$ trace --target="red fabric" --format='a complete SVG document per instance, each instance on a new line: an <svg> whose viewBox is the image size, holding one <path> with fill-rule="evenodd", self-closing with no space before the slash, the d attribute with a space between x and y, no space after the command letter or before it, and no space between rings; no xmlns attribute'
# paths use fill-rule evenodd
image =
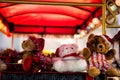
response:
<svg viewBox="0 0 120 80"><path fill-rule="evenodd" d="M109 69L110 68L112 67L110 66L105 58L105 55L103 54L94 52L94 54L93 52L88 61L88 69L95 66L96 67L100 69L101 70L105 71Z"/></svg>
<svg viewBox="0 0 120 80"><path fill-rule="evenodd" d="M31 56L27 56L24 60L23 58L23 66L22 64L24 71L29 71L31 69L32 63L32 57Z"/></svg>
<svg viewBox="0 0 120 80"><path fill-rule="evenodd" d="M90 18L93 14L94 12L94 17L102 16L101 15L101 11L97 11L97 13L96 14L97 7L93 6L69 6L49 5L42 5L20 4L4 3L0 3L0 14L1 14L5 17L8 22L10 22L14 23L14 32L19 33L27 33L25 32L32 33L50 34L77 34L76 29L82 28L80 27L83 26L86 28L89 22L90 22ZM40 0L43 1L68 2L72 2L89 3L102 3L102 0L68 0ZM84 23L86 23L86 26L84 26ZM77 28L76 28L79 24L80 26ZM35 0L37 1L39 0ZM93 16L92 17L93 19Z"/></svg>
<svg viewBox="0 0 120 80"><path fill-rule="evenodd" d="M72 56L82 58L84 57L80 56L80 54L76 53L73 53L63 56L63 58Z"/></svg>
<svg viewBox="0 0 120 80"><path fill-rule="evenodd" d="M34 50L42 52L41 51L43 50L44 46L44 39L42 38L37 38L33 36L28 37L36 44L34 45L36 45Z"/></svg>
<svg viewBox="0 0 120 80"><path fill-rule="evenodd" d="M87 74L86 75L86 80L93 80L95 79Z"/></svg>

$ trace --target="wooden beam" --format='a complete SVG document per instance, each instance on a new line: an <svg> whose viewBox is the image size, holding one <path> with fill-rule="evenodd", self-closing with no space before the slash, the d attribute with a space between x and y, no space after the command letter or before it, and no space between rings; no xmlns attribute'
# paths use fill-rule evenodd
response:
<svg viewBox="0 0 120 80"><path fill-rule="evenodd" d="M37 1L30 1L16 0L0 0L0 2L10 3L14 3L25 4L34 4L47 5L58 5L71 6L99 6L97 7L104 5L102 3L100 4L101 3L97 4L89 3L85 3L71 2L50 2L44 1L46 2L42 1L43 2Z"/></svg>

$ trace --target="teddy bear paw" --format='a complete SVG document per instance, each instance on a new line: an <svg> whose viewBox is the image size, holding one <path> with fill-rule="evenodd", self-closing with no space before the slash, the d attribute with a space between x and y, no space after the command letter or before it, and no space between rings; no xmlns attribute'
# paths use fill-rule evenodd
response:
<svg viewBox="0 0 120 80"><path fill-rule="evenodd" d="M106 75L109 77L119 76L119 72L116 70L118 69L112 68L106 71Z"/></svg>
<svg viewBox="0 0 120 80"><path fill-rule="evenodd" d="M96 76L100 75L100 70L98 69L99 68L93 67L89 69L88 72L89 76L94 77L98 77Z"/></svg>

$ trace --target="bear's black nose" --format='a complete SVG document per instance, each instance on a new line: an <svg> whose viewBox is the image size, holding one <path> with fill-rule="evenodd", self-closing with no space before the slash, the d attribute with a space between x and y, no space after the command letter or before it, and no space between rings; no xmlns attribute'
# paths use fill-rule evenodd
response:
<svg viewBox="0 0 120 80"><path fill-rule="evenodd" d="M102 48L102 45L99 45L99 48Z"/></svg>

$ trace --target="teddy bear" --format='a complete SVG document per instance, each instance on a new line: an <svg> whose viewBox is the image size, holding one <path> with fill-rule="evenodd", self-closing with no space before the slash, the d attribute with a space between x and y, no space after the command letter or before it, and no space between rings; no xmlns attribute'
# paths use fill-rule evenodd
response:
<svg viewBox="0 0 120 80"><path fill-rule="evenodd" d="M94 77L96 77L100 75L101 73L106 74L106 75L111 77L112 76L118 76L119 74L116 68L113 67L108 61L114 58L114 57L116 53L115 49L112 48L112 44L113 42L111 38L109 36L105 35L96 35L92 33L92 34L89 35L87 41L86 46L87 47L83 48L82 54L85 59L86 59L87 63L87 71L89 75L89 76Z"/></svg>
<svg viewBox="0 0 120 80"><path fill-rule="evenodd" d="M78 50L78 46L77 45L73 43L74 44L63 44L56 49L55 53L56 57L52 58L53 64L53 69L58 72L81 72L86 70L87 65L86 60L82 57L83 56L79 54Z"/></svg>
<svg viewBox="0 0 120 80"><path fill-rule="evenodd" d="M31 72L36 72L47 69L51 69L49 68L51 63L51 59L49 57L42 54L42 50L44 49L45 40L42 38L38 38L34 36L29 36L28 39L24 40L22 43L23 52L21 53L23 53L22 62L23 70L27 72L33 71Z"/></svg>

